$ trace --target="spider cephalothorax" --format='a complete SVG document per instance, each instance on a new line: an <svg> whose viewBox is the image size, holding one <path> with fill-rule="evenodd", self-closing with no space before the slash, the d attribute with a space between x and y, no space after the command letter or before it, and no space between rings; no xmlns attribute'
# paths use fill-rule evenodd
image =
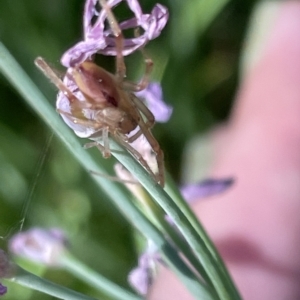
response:
<svg viewBox="0 0 300 300"><path fill-rule="evenodd" d="M76 121L83 124L90 125L96 129L103 129L103 127L109 127L109 132L128 134L136 128L140 121L140 115L134 110L134 103L131 99L135 96L134 95L123 90L122 84L119 84L111 74L92 62L85 62L72 69L72 75L75 82L86 101L75 101L70 105L72 116L81 115ZM89 118L84 116L82 112L85 108L94 113Z"/></svg>

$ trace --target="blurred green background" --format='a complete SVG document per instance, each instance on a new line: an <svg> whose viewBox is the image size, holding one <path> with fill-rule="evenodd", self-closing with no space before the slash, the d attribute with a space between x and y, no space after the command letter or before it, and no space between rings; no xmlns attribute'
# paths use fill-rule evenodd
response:
<svg viewBox="0 0 300 300"><path fill-rule="evenodd" d="M31 110L4 78L0 75L0 237L0 247L6 249L9 237L20 230L20 222L24 218L23 230L36 226L49 227L59 227L65 230L70 239L73 253L81 260L120 285L127 286L126 277L128 272L136 263L137 254L135 236L131 227L124 218L98 190L87 175L61 144ZM180 179L182 152L187 142L196 135L204 132L228 116L238 82L238 66L243 40L254 1L204 0L163 0L159 2L169 7L170 18L167 26L160 37L150 43L146 48L148 55L154 60L155 68L152 79L161 81L163 88L165 101L174 107L173 116L167 124L156 124L154 133L165 153L167 168L179 183ZM64 51L81 39L84 0L18 1L2 0L0 7L0 39L55 107L56 90L35 67L33 61L37 56L41 56L62 72L59 60ZM79 282L70 275L58 270L48 270L31 265L27 265L32 271L67 286L99 298L100 294ZM52 299L50 297L10 284L10 292L2 299ZM134 54L126 59L129 78L137 80L143 72L143 62L140 54ZM108 69L113 71L113 60L108 57L100 57L97 61ZM156 2L151 0L140 0L144 12L149 12ZM89 150L110 169L114 163L114 158L105 161L97 151ZM124 15L123 6L117 10L117 15Z"/></svg>

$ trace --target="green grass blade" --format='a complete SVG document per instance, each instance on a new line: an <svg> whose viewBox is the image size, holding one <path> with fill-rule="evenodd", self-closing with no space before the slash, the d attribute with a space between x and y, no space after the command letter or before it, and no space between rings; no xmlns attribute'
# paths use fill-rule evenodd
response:
<svg viewBox="0 0 300 300"><path fill-rule="evenodd" d="M118 300L142 300L142 297L135 295L107 279L102 275L94 271L88 267L77 260L76 258L69 254L64 254L60 261L60 262L64 268L70 272L74 276L80 279L89 285L108 295L111 299Z"/></svg>
<svg viewBox="0 0 300 300"><path fill-rule="evenodd" d="M21 285L50 295L59 299L78 300L96 300L96 299L79 293L67 288L54 283L50 281L37 276L21 268L18 268L18 274L8 281L17 283Z"/></svg>

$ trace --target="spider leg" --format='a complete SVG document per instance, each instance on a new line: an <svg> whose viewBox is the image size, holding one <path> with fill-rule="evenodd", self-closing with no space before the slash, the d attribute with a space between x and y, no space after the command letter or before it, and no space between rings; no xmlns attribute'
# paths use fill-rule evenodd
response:
<svg viewBox="0 0 300 300"><path fill-rule="evenodd" d="M98 127L100 129L93 134L98 136L100 131L102 132L101 137L103 141L103 146L99 143L96 141L88 143L86 143L83 147L87 149L95 146L99 149L102 154L104 158L109 158L111 155L108 138L108 126L104 126L103 123L96 122L92 120L78 118L73 116L72 114L65 112L59 109L56 110L61 114L64 115L74 122L76 124L92 127L93 127L96 131Z"/></svg>
<svg viewBox="0 0 300 300"><path fill-rule="evenodd" d="M137 111L140 116L139 122L138 123L143 134L149 143L152 149L156 156L157 165L158 169L158 174L154 177L161 186L164 187L164 154L159 144L152 134L150 130L146 125L146 124L143 119L139 110Z"/></svg>
<svg viewBox="0 0 300 300"><path fill-rule="evenodd" d="M149 129L153 127L155 123L155 118L153 114L143 102L137 97L133 94L132 93L131 98L134 104L143 114L146 118L147 120L145 124Z"/></svg>
<svg viewBox="0 0 300 300"><path fill-rule="evenodd" d="M152 113L142 101L133 94L131 94L130 97L133 103L131 104L136 108L138 108L146 118L145 126L149 129L150 129L154 126L155 122L155 119L153 114ZM140 130L135 133L135 134L128 138L128 142L131 143L134 141L143 134L143 130L140 129ZM139 122L139 119L136 119L137 123Z"/></svg>
<svg viewBox="0 0 300 300"><path fill-rule="evenodd" d="M125 81L122 83L122 87L127 90L133 92L138 92L145 89L148 85L150 80L150 76L152 72L153 68L153 63L152 59L149 58L143 49L139 49L142 53L144 59L145 65L145 70L144 74L139 83L135 83L130 81Z"/></svg>
<svg viewBox="0 0 300 300"><path fill-rule="evenodd" d="M150 168L148 164L141 154L128 143L122 139L122 137L115 135L116 140L122 145L138 160L141 165L145 168L152 178L156 180L156 176Z"/></svg>
<svg viewBox="0 0 300 300"><path fill-rule="evenodd" d="M95 146L99 149L102 154L104 158L109 158L111 155L111 153L109 145L109 138L108 140L109 132L109 126L105 124L103 119L103 122L96 121L93 120L83 119L75 117L70 113L65 112L61 110L57 109L59 113L64 115L71 119L74 123L95 128L95 130L100 129L93 134L98 137L100 130L101 132L101 138L103 142L103 146L99 143L96 141L88 143L87 143L83 146L87 149Z"/></svg>
<svg viewBox="0 0 300 300"><path fill-rule="evenodd" d="M109 137L108 139L109 134L109 130L108 126L107 126L102 129L102 135L103 145L104 151L102 153L104 158L107 158L111 156L111 154L109 144Z"/></svg>
<svg viewBox="0 0 300 300"><path fill-rule="evenodd" d="M57 109L57 112L62 115L66 116L68 118L76 124L82 125L86 127L93 127L96 131L102 128L104 123L96 122L93 120L85 119L73 116L71 113L63 111L59 109Z"/></svg>
<svg viewBox="0 0 300 300"><path fill-rule="evenodd" d="M143 134L149 143L152 149L156 156L158 170L158 174L153 176L154 180L156 180L163 188L164 184L164 155L157 141L153 136L150 130L151 126L151 117L154 123L154 118L151 112L145 106L141 106L140 103L141 102L137 97L134 102L134 97L128 97L128 103L131 109L136 113L132 115L141 129L131 137L128 138L128 142L132 142L136 139ZM145 122L141 113L145 113L145 117L147 118L147 115L150 119L150 124ZM144 167L148 170L150 169L146 162L147 167ZM143 111L138 110L140 106ZM154 174L151 170L150 175ZM144 166L146 165L141 162ZM124 141L123 145L126 142Z"/></svg>
<svg viewBox="0 0 300 300"><path fill-rule="evenodd" d="M109 156L104 156L105 149L104 146L102 146L99 142L95 141L92 141L94 142L90 142L83 145L84 149L88 149L93 147L97 147L98 149L102 154L104 158L108 158L110 157L110 153Z"/></svg>
<svg viewBox="0 0 300 300"><path fill-rule="evenodd" d="M139 182L134 180L129 180L118 178L120 177L105 175L107 174L102 174L98 172L90 170L90 172L91 174L99 176L107 179L113 181L123 183L131 184L135 184L139 185Z"/></svg>
<svg viewBox="0 0 300 300"><path fill-rule="evenodd" d="M112 12L111 8L107 5L107 1L105 0L99 0L99 2L102 7L106 12L108 21L111 29L115 37L116 51L116 74L117 80L118 82L122 82L125 76L126 72L126 68L124 60L123 51L124 37L121 29L120 28L116 19Z"/></svg>
<svg viewBox="0 0 300 300"><path fill-rule="evenodd" d="M140 128L136 133L128 138L127 142L130 143L134 142L134 141L140 137L143 133L143 132Z"/></svg>
<svg viewBox="0 0 300 300"><path fill-rule="evenodd" d="M66 86L63 82L52 69L42 57L36 57L35 62L36 66L43 72L46 77L48 77L55 86L64 93L65 96L69 99L70 103L70 105L75 104L78 108L83 107L81 108L86 108L86 104L82 104L84 103L78 99Z"/></svg>
<svg viewBox="0 0 300 300"><path fill-rule="evenodd" d="M87 149L95 146L96 147L99 149L102 154L104 158L109 158L111 155L111 153L109 145L109 138L108 140L109 132L109 127L107 126L105 126L101 128L102 134L101 138L103 142L103 145L96 141L87 143L84 146L84 148Z"/></svg>

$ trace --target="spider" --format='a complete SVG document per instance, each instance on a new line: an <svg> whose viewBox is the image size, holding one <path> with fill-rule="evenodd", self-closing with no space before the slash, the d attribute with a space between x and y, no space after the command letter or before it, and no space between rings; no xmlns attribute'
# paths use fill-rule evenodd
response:
<svg viewBox="0 0 300 300"><path fill-rule="evenodd" d="M111 153L109 146L109 136L113 137L116 141L125 147L141 164L145 168L155 181L164 187L164 155L159 144L152 134L151 129L155 123L155 119L152 113L139 98L133 94L147 87L153 66L153 61L142 52L146 66L145 72L139 83L135 83L123 80L126 76L126 68L122 51L123 49L124 38L121 30L110 8L107 4L105 0L100 0L100 4L107 14L108 23L115 38L116 52L116 70L115 74L110 73L90 60L87 60L67 70L66 77L76 85L76 89L71 89L66 85L46 62L43 58L39 57L34 62L41 70L56 86L64 96L68 99L69 111L58 109L57 110L66 121L79 125L91 133L87 137L95 141L85 145L86 148L96 146L101 152L104 158L110 157ZM133 142L141 136L144 136L148 142L156 156L157 167L158 171L153 172L146 161L138 151L130 145ZM131 136L127 135L136 130ZM78 98L78 91L82 95ZM99 138L102 142L100 145Z"/></svg>

